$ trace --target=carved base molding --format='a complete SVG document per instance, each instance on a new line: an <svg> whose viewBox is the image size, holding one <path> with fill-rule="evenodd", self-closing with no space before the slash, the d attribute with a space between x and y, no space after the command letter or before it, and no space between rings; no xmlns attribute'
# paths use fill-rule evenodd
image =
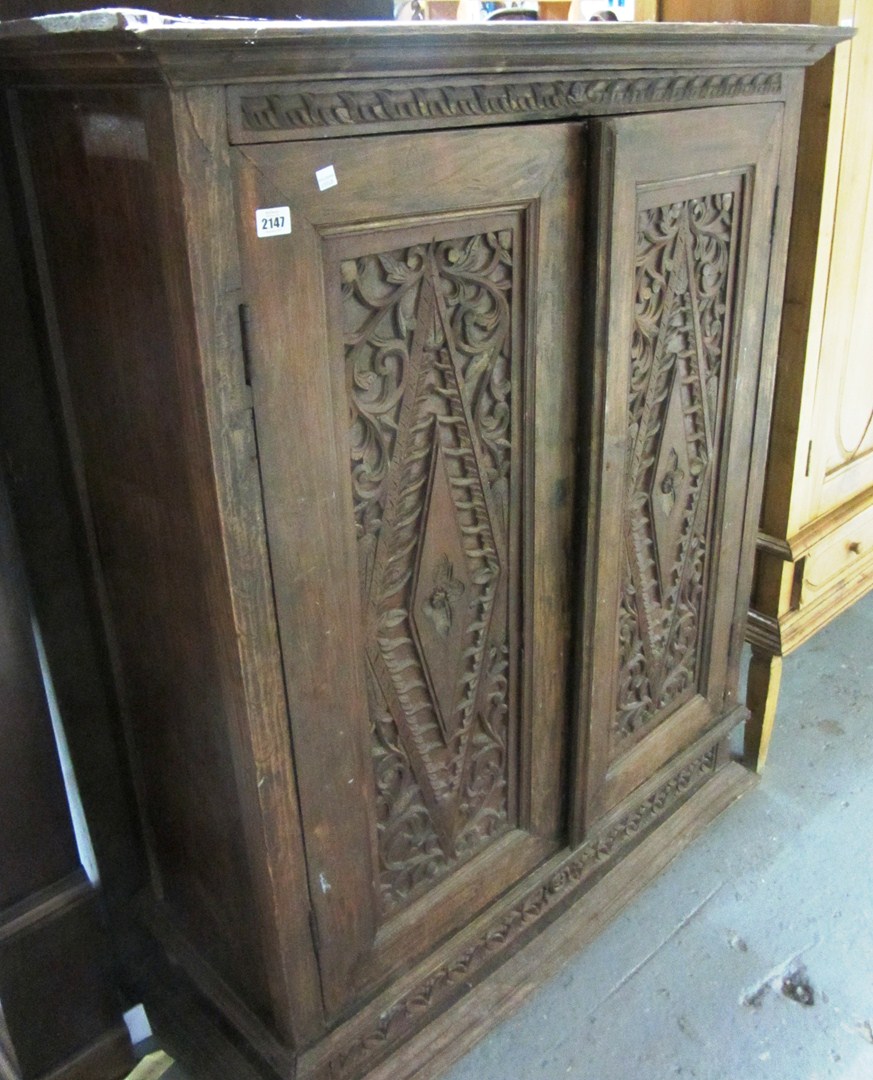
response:
<svg viewBox="0 0 873 1080"><path fill-rule="evenodd" d="M756 777L737 764L729 763L707 782L625 858L575 902L565 914L536 937L523 952L513 957L477 986L475 1009L463 998L410 1041L404 1049L367 1074L367 1080L417 1080L438 1077L502 1021L516 1012L530 995L564 968L571 957L599 936L636 895L648 886L715 818L756 783Z"/></svg>
<svg viewBox="0 0 873 1080"><path fill-rule="evenodd" d="M374 1017L369 1009L370 1025L354 1036L350 1045L338 1050L308 1075L319 1080L352 1080L365 1075L371 1066L428 1020L428 1014L455 1000L504 953L508 953L542 922L568 905L606 867L693 792L715 772L717 753L715 746L684 766L628 813L601 830L568 857L540 872L537 883L516 896L510 906L476 924L475 937L441 958L427 976L399 996L392 992L394 1004Z"/></svg>
<svg viewBox="0 0 873 1080"><path fill-rule="evenodd" d="M438 1010L454 1002L486 973L549 920L570 905L650 831L714 775L718 762L718 745L712 745L712 733L704 749L699 743L663 772L614 813L577 850L555 858L515 889L503 903L474 922L461 936L431 958L425 974L420 969L391 989L385 1001L378 999L318 1047L309 1061L302 1060L299 1075L317 1080L351 1080L366 1075L373 1066L435 1016Z"/></svg>
<svg viewBox="0 0 873 1080"><path fill-rule="evenodd" d="M202 994L192 990L185 980L162 969L142 989L156 1031L176 1058L193 1066L208 1045L213 1069L210 1080L265 1077L302 1080L393 1080L439 1074L521 1004L521 1000L561 968L570 955L601 933L607 923L719 814L755 782L753 774L725 759L720 730L689 751L608 818L581 847L553 859L429 960L298 1059L297 1066L282 1066L274 1053L256 1064L251 1059L252 1031L248 1030L246 1050ZM196 1046L190 1042L190 1031L200 1031Z"/></svg>

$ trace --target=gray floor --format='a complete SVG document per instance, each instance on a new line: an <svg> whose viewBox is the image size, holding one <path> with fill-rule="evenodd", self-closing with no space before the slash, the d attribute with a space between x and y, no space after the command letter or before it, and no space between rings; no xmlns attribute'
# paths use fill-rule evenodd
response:
<svg viewBox="0 0 873 1080"><path fill-rule="evenodd" d="M785 660L777 725L761 784L732 807L650 887L644 891L591 947L568 963L566 969L450 1072L446 1080L482 1080L579 1077L588 1080L665 1080L676 1077L704 1080L871 1080L873 1076L873 596L869 596ZM781 992L785 978L794 974L800 998L808 982L814 1003L804 1005Z"/></svg>
<svg viewBox="0 0 873 1080"><path fill-rule="evenodd" d="M586 1080L826 1080L873 1080L873 594L785 660L778 720L766 769L758 787L733 806L589 947L448 1073L448 1080L558 1079L570 1076Z"/></svg>

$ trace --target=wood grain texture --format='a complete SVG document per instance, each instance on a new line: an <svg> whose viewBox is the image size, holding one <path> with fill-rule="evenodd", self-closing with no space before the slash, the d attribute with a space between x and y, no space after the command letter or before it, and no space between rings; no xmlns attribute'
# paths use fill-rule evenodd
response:
<svg viewBox="0 0 873 1080"><path fill-rule="evenodd" d="M760 541L752 597L754 624L749 634L756 646L780 655L807 638L870 588L869 565L850 544L861 544L864 520L848 528L853 537L843 537L841 530L868 505L871 495L870 419L873 408L867 363L859 360L853 342L866 339L869 313L857 300L867 273L863 235L870 174L868 141L853 137L860 102L868 99L870 22L865 7L851 0L824 0L780 6L782 14L802 21L858 26L856 40L815 65L807 76L804 90L795 197L785 283L785 298L761 518L762 531L785 547L782 559L774 557L769 540ZM768 686L768 672L776 668L761 659L755 668L754 715L747 739L747 759L762 766L776 708L778 677ZM772 6L725 2L701 6L701 17L768 19ZM687 6L671 0L661 7L664 18L680 17ZM806 560L811 551L817 564L810 579Z"/></svg>
<svg viewBox="0 0 873 1080"><path fill-rule="evenodd" d="M222 550L236 629L231 663L239 664L246 721L231 731L255 891L259 898L264 956L280 1025L298 1044L311 1039L320 1022L320 995L312 956L296 786L291 757L286 698L279 651L268 550L264 534L261 483L257 466L258 444L244 362L239 318L240 280L230 158L223 140L224 104L219 92L189 91L174 104L180 167L179 203L184 206L192 284L193 321L206 391L204 400L221 518ZM206 174L211 198L205 201L191 197Z"/></svg>
<svg viewBox="0 0 873 1080"><path fill-rule="evenodd" d="M251 892L227 727L212 725L213 716L238 716L238 674L222 655L222 626L233 642L237 636L224 593L212 591L220 571L219 529L202 422L202 386L188 335L189 320L173 320L176 305L185 304L185 280L171 276L180 237L162 244L161 182L147 154L147 127L156 134L167 121L165 107L135 94L111 98L98 95L58 105L50 136L40 121L46 99L29 99L23 106L26 141L36 181L54 309L63 342L61 384L69 388L68 419L73 444L81 449L82 475L97 532L111 641L115 650L146 800L151 844L160 852L155 889L180 912L194 938L266 1008L263 977L249 913ZM134 386L143 407L136 414L122 404ZM119 228L130 228L138 241L119 245ZM66 193L68 184L78 200L73 211ZM100 310L96 325L82 314Z"/></svg>
<svg viewBox="0 0 873 1080"><path fill-rule="evenodd" d="M88 825L91 843L101 876L101 891L117 935L116 948L131 955L138 947L125 912L146 877L145 855L136 825L136 807L118 726L108 661L101 641L93 585L87 567L87 538L77 511L76 493L68 462L43 340L39 336L37 276L24 223L18 218L25 192L10 192L0 183L0 323L5 329L4 362L0 367L0 440L10 503L35 620L39 628L42 645ZM5 109L2 119L4 154L11 175L13 137Z"/></svg>
<svg viewBox="0 0 873 1080"><path fill-rule="evenodd" d="M744 753L746 764L759 773L764 769L775 719L775 714L781 681L782 667L781 657L763 652L753 646L748 674L747 701L751 716L747 722L744 733Z"/></svg>
<svg viewBox="0 0 873 1080"><path fill-rule="evenodd" d="M639 890L680 852L712 819L753 784L755 779L737 765L728 765L701 787L685 787L685 798L655 830L643 836L625 856L581 894L563 916L492 973L487 966L473 1001L467 994L380 1064L375 1064L394 1041L381 1036L370 1040L366 1076L381 1079L421 1075L436 1077L483 1036L495 1020L509 1016L538 985L565 962L568 955L592 940ZM230 1033L170 971L155 970L151 998L161 1031L166 1031L170 1050L198 1080L248 1080L257 1076L288 1079L288 1074L256 1068ZM388 1005L396 1003L396 994L379 997L361 1014L338 1029L323 1045L303 1055L296 1072L297 1077L332 1076L326 1055L355 1048L353 1061L361 1062L360 1038L371 1027L378 1027ZM640 794L662 806L659 786L666 779L662 777ZM412 988L429 972L426 966L409 974L399 986ZM552 860L537 877L549 881L561 860ZM700 750L695 749L682 765L681 772ZM639 822L639 815L629 814L628 821ZM513 903L523 892L519 891L507 901ZM621 814L616 819L621 834Z"/></svg>
<svg viewBox="0 0 873 1080"><path fill-rule="evenodd" d="M132 1058L113 981L97 890L88 882L80 866L33 629L28 590L5 483L0 476L0 713L0 866L0 989L6 1054L14 1060L15 1076L23 1080L38 1080L80 1055L96 1080L114 1080L128 1069ZM104 1056L97 1044L108 1039L114 1052Z"/></svg>
<svg viewBox="0 0 873 1080"><path fill-rule="evenodd" d="M567 233L577 196L570 186L579 172L579 128L570 126L542 132L456 133L436 148L419 136L341 143L329 155L340 183L324 193L312 182L325 157L321 147L245 149L239 160L247 293L252 297L253 387L264 466L267 519L291 711L323 972L331 1009L418 953L544 857L557 836L560 799L550 778L561 770L564 708L539 705L565 661L570 611L556 586L555 546L568 543L569 448L573 415L527 448L521 418L531 412L534 389L564 378L574 338L572 313L533 306L549 282L569 282L579 259L554 241ZM487 889L452 883L451 871L504 836L515 851L488 859ZM255 236L255 209L289 203L293 233L264 243ZM373 191L371 177L389 151L405 162L404 180L391 183L392 215L384 218L385 190ZM316 474L306 467L317 432L332 431L332 450ZM545 528L530 536L532 501L548 515ZM498 168L503 180L499 202L482 184ZM417 913L393 927L390 919L416 900ZM521 587L537 574L548 594ZM317 629L318 650L298 648ZM534 456L543 472L536 487L530 470ZM547 635L528 628L548 623L556 628ZM561 606L546 609L546 594Z"/></svg>
<svg viewBox="0 0 873 1080"><path fill-rule="evenodd" d="M594 329L594 348L606 351L595 392L595 448L590 478L593 494L585 539L589 553L584 594L598 599L580 615L596 648L578 659L581 672L578 761L586 760L586 783L578 788L574 829L583 830L649 771L720 716L732 683L728 670L728 640L739 600L732 586L740 567L754 396L756 392L782 109L764 105L686 114L680 120L651 117L604 121L599 135L601 164L597 276L600 329ZM657 150L666 137L667 123L674 151L668 161ZM608 731L602 723L606 712L613 717Z"/></svg>
<svg viewBox="0 0 873 1080"><path fill-rule="evenodd" d="M692 51L696 70L782 69L811 64L852 33L842 28L802 26L771 27L670 24L575 24L551 22L479 26L411 23L369 28L361 24L344 26L340 36L330 24L224 24L213 22L204 27L185 25L106 31L82 31L46 50L44 35L21 23L0 29L0 70L28 84L57 80L109 83L134 82L178 86L198 84L225 85L232 70L235 82L317 77L383 78L385 70L401 80L455 72L527 72L536 54L535 68L556 72L605 71L649 72L687 70Z"/></svg>
<svg viewBox="0 0 873 1080"><path fill-rule="evenodd" d="M301 1077L357 1077L367 1075L372 1067L422 1027L446 1005L457 1000L493 968L498 955L513 956L544 925L595 886L614 861L625 857L657 822L665 820L712 776L717 774L723 764L721 747L707 738L693 744L606 818L584 844L552 858L455 937L346 1022L300 1060ZM403 1052L390 1059L392 1066L404 1061Z"/></svg>
<svg viewBox="0 0 873 1080"><path fill-rule="evenodd" d="M165 998L161 1024L181 1039L189 1024L202 1068L223 1068L205 1033L219 1032L240 1075L357 1079L372 1070L423 1066L406 1044L428 1026L443 1046L451 1010L661 830L678 846L689 821L670 832L673 815L712 786L724 794L725 736L746 714L735 698L772 386L802 65L844 34L811 28L509 28L381 28L165 26L146 31L130 28L4 40L0 62L9 79L54 90L22 89L24 165L33 171L32 226L44 251L42 282L80 488L94 524L95 564L131 740L153 877L141 908L154 936L154 964L141 981L159 1004L164 956L181 965L188 1004ZM386 50L403 42L403 68L384 76ZM281 218L291 231L259 236L261 218ZM637 871L660 864L651 844ZM485 1021L475 1012L465 1039Z"/></svg>
<svg viewBox="0 0 873 1080"><path fill-rule="evenodd" d="M526 948L479 985L475 1002L462 1000L408 1043L403 1051L368 1073L369 1080L435 1080L479 1042L488 1030L517 1011L529 996L564 967L568 957L594 940L631 900L721 813L753 786L754 780L736 764L723 770L718 777L692 796L655 835L651 835L567 911L566 915L529 943Z"/></svg>
<svg viewBox="0 0 873 1080"><path fill-rule="evenodd" d="M575 70L551 78L490 76L452 80L418 77L413 83L369 80L357 83L324 81L229 88L232 141L241 144L418 128L425 119L434 127L458 127L482 124L483 120L517 123L574 117L582 110L593 115L614 112L617 108L630 112L670 109L738 100L764 100L780 94L782 72L769 68L749 70L695 70L678 74L650 73L613 76L598 70Z"/></svg>

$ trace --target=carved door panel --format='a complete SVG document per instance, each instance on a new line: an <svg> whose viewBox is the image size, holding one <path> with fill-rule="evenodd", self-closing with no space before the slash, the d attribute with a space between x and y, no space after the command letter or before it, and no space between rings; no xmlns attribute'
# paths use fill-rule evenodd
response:
<svg viewBox="0 0 873 1080"><path fill-rule="evenodd" d="M240 150L237 170L253 388L270 548L325 1007L333 1015L435 945L549 855L560 843L566 739L570 581L565 559L572 527L576 322L578 284L583 132L579 126L388 136ZM258 227L287 215L291 233L258 237ZM316 172L331 167L330 186L320 189Z"/></svg>
<svg viewBox="0 0 873 1080"><path fill-rule="evenodd" d="M729 632L740 611L736 589L744 518L782 118L781 106L757 105L611 120L598 124L598 269L595 372L606 372L594 385L596 408L586 596L597 596L596 606L583 601L583 625L595 647L582 655L581 730L589 729L582 752L586 775L576 803L576 833L618 804L658 768L722 719L727 688Z"/></svg>

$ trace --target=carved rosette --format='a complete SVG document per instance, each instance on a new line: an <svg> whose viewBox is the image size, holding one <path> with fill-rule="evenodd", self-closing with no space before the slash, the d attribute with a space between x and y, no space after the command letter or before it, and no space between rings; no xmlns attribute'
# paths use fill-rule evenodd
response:
<svg viewBox="0 0 873 1080"><path fill-rule="evenodd" d="M645 210L638 213L635 310L629 381L629 414L623 572L618 634L620 665L619 692L611 736L616 753L627 739L645 731L695 690L711 528L710 505L714 485L713 454L721 435L720 390L728 331L727 317L736 256L734 195L729 191Z"/></svg>
<svg viewBox="0 0 873 1080"><path fill-rule="evenodd" d="M377 806L382 911L388 915L511 824L507 749L512 727L508 587L514 575L509 562L509 504L512 485L511 409L512 371L512 234L508 231L475 235L363 256L341 264L346 369L350 411L350 461L365 634Z"/></svg>

